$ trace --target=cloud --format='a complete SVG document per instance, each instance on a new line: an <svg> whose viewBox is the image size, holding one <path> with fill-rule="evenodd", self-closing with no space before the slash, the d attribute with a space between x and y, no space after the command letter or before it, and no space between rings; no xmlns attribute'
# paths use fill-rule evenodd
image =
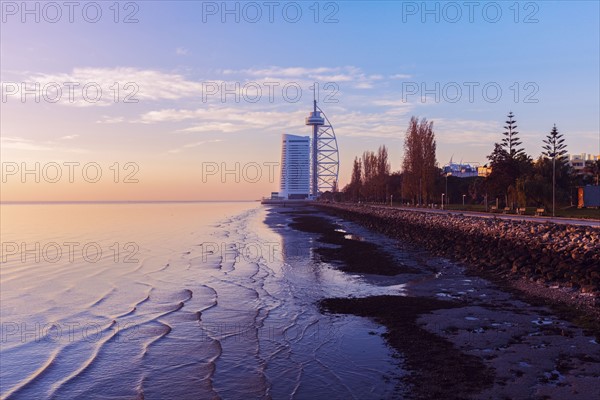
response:
<svg viewBox="0 0 600 400"><path fill-rule="evenodd" d="M42 143L35 141L19 137L0 137L0 142L2 150L10 149L14 150L31 151L48 151L57 152L80 153L87 153L87 150L78 148L71 148L62 146L58 146L54 143L50 141Z"/></svg>
<svg viewBox="0 0 600 400"><path fill-rule="evenodd" d="M58 139L62 140L69 140L79 137L79 135L75 134L73 135L69 135L63 136Z"/></svg>
<svg viewBox="0 0 600 400"><path fill-rule="evenodd" d="M394 74L388 77L391 79L396 80L404 79L408 79L412 78L412 75L406 74Z"/></svg>
<svg viewBox="0 0 600 400"><path fill-rule="evenodd" d="M40 85L41 92L51 99L59 98L56 103L81 107L98 106L108 106L112 104L134 104L144 100L175 100L190 97L200 97L203 89L203 83L190 80L179 74L162 72L155 70L146 70L128 67L120 67L116 68L74 68L71 72L54 74L38 73L30 75L25 78L26 82L36 83Z"/></svg>
<svg viewBox="0 0 600 400"><path fill-rule="evenodd" d="M233 98L233 91L238 97L256 98L258 90L262 92L259 98L261 102L272 102L272 90L278 100L286 96L293 96L295 91L289 92L284 89L288 84L298 86L305 92L310 91L315 82L321 83L320 89L325 95L344 89L371 89L386 78L380 74L367 74L362 69L353 66L308 68L300 67L273 67L258 69L222 70L210 79L203 80L191 79L179 73L129 67L104 68L84 67L75 68L68 72L56 73L28 73L23 75L23 82L39 85L41 94L58 104L80 107L107 107L114 104L133 105L149 101L201 100L206 103L220 102ZM117 123L122 121L117 119L105 118L98 123ZM175 50L180 56L188 53L187 49L180 47ZM336 87L325 85L332 82Z"/></svg>
<svg viewBox="0 0 600 400"><path fill-rule="evenodd" d="M305 68L306 67L288 67L273 66L265 68L235 70L226 70L222 71L224 75L233 75L272 82L278 82L282 84L288 83L291 81L306 85L311 85L317 82L324 84L328 82L338 83L344 83L349 87L357 89L372 88L375 82L385 79L382 75L376 74L368 75L359 68L354 66Z"/></svg>
<svg viewBox="0 0 600 400"><path fill-rule="evenodd" d="M277 111L275 105L264 111L257 111L253 108L247 110L244 105L240 104L236 107L222 106L211 106L206 108L190 109L167 109L151 111L141 115L136 122L150 124L188 121L189 126L176 130L177 133L228 133L244 131L278 131L299 125L304 126L303 122L308 110L282 111Z"/></svg>
<svg viewBox="0 0 600 400"><path fill-rule="evenodd" d="M120 123L125 121L125 118L123 117L112 117L104 115L103 117L102 115L102 119L96 121L96 123L101 124L115 124Z"/></svg>
<svg viewBox="0 0 600 400"><path fill-rule="evenodd" d="M282 76L288 78L296 78L308 76L313 76L319 74L331 73L339 71L341 68L334 68L322 67L316 68L294 67L283 67L273 66L268 68L256 69L230 70L224 70L223 73L227 75L236 74L242 74L257 77Z"/></svg>
<svg viewBox="0 0 600 400"><path fill-rule="evenodd" d="M240 131L247 129L248 127L241 124L236 124L229 122L211 122L193 126L176 131L176 132L189 133L194 133L217 132L228 133Z"/></svg>
<svg viewBox="0 0 600 400"><path fill-rule="evenodd" d="M188 50L188 49L181 47L177 47L175 51L176 55L183 56L187 55L189 51Z"/></svg>
<svg viewBox="0 0 600 400"><path fill-rule="evenodd" d="M379 106L388 107L413 107L413 104L412 104L406 100L404 100L401 98L395 98L391 99L381 99L372 101L372 104Z"/></svg>
<svg viewBox="0 0 600 400"><path fill-rule="evenodd" d="M497 121L464 120L459 119L431 118L434 122L434 131L436 134L436 139L438 143L456 144L462 144L470 146L486 146L490 147L495 141L499 140L499 127Z"/></svg>
<svg viewBox="0 0 600 400"><path fill-rule="evenodd" d="M373 84L368 82L361 82L359 83L358 83L354 86L358 89L369 89L373 88Z"/></svg>
<svg viewBox="0 0 600 400"><path fill-rule="evenodd" d="M282 133L286 131L301 132L309 128L304 125L304 120L310 110L306 107L299 107L294 104L260 106L260 111L251 105L234 103L231 105L209 106L205 108L187 109L175 109L171 108L146 112L138 117L135 122L145 124L180 123L185 125L172 132L175 133L192 134L221 133L225 134L236 133L246 133L253 134L257 132L275 133ZM338 135L357 137L396 137L404 134L413 105L406 103L398 103L394 100L380 100L380 106L372 112L359 111L355 108L349 110L343 107L332 104L324 104L324 110L333 118L331 122Z"/></svg>
<svg viewBox="0 0 600 400"><path fill-rule="evenodd" d="M179 153L184 150L187 149L201 146L206 144L213 143L221 142L224 140L218 139L214 139L212 140L208 140L195 142L186 144L178 148L174 149L168 151L168 153L174 154Z"/></svg>

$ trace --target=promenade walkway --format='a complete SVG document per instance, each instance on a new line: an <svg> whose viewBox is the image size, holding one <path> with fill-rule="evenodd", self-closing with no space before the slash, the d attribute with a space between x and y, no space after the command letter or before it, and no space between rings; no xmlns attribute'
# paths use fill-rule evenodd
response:
<svg viewBox="0 0 600 400"><path fill-rule="evenodd" d="M439 214L446 214L450 213L455 214L460 214L471 217L494 218L521 221L526 221L543 223L550 222L558 224L563 224L585 226L600 228L600 220L579 219L541 216L533 216L509 214L496 213L455 210L447 210L423 208L396 206L393 207L381 205L370 205L368 206L379 207L390 209L397 209L409 211L421 212Z"/></svg>

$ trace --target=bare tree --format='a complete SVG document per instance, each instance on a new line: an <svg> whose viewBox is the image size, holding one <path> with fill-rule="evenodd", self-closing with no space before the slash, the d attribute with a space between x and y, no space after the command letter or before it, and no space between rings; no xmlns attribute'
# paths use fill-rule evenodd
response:
<svg viewBox="0 0 600 400"><path fill-rule="evenodd" d="M436 175L436 146L435 135L433 131L433 122L429 122L424 118L419 122L417 118L413 116L410 121L406 134L404 146L404 153L403 168L404 182L403 191L415 202L422 203L426 203L433 199L434 188Z"/></svg>
<svg viewBox="0 0 600 400"><path fill-rule="evenodd" d="M356 157L355 156L351 178L351 182L344 188L344 192L354 201L360 200L360 196L362 189L362 163L360 158Z"/></svg>

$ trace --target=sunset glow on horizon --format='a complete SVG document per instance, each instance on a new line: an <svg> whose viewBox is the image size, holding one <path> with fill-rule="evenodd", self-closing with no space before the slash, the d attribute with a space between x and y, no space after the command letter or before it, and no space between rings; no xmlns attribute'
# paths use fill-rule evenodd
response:
<svg viewBox="0 0 600 400"><path fill-rule="evenodd" d="M500 137L508 110L515 113L526 151L536 159L541 152L541 142L555 123L565 136L571 154L600 154L598 2L543 2L533 11L524 2L517 11L503 5L498 19L483 5L471 14L465 8L457 20L449 7L438 4L438 15L421 10L418 2L369 2L367 13L359 2L300 4L300 14L287 2L272 10L257 2L258 11L244 3L230 3L231 12L212 2L146 2L101 3L100 13L85 2L72 10L32 3L29 15L19 2L3 2L1 66L2 95L0 132L3 169L1 201L31 201L256 200L277 189L280 159L281 134L310 135L303 121L312 107L313 85L317 82L319 103L335 127L340 153L340 189L349 182L353 158L365 151L387 145L393 172L401 169L404 134L412 114L433 121L440 166L451 160L484 164ZM98 168L103 176L93 183Z"/></svg>

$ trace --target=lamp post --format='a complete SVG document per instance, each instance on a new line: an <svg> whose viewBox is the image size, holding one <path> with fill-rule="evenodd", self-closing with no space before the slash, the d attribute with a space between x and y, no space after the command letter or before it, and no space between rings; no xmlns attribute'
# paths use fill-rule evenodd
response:
<svg viewBox="0 0 600 400"><path fill-rule="evenodd" d="M443 211L444 207L444 199L445 193L442 193L441 202L441 208Z"/></svg>
<svg viewBox="0 0 600 400"><path fill-rule="evenodd" d="M463 203L463 208L465 205L465 199L466 195L464 194L462 195Z"/></svg>
<svg viewBox="0 0 600 400"><path fill-rule="evenodd" d="M552 195L552 216L555 217L555 197L556 177L556 163L555 165L556 157L556 153L554 152L552 153L553 169L553 176Z"/></svg>
<svg viewBox="0 0 600 400"><path fill-rule="evenodd" d="M448 193L448 176L450 173L451 172L447 172L445 177L446 179L446 185L445 190L446 188L446 193Z"/></svg>
<svg viewBox="0 0 600 400"><path fill-rule="evenodd" d="M393 194L391 194L390 197L390 207L394 206L393 205Z"/></svg>

